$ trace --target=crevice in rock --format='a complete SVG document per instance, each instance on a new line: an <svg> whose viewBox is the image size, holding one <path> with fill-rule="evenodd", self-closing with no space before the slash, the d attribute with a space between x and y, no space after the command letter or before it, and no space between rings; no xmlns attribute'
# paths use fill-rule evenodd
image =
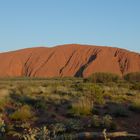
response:
<svg viewBox="0 0 140 140"><path fill-rule="evenodd" d="M83 77L83 72L85 69L89 64L90 63L96 59L97 55L95 54L96 55L91 55L87 63L81 66L74 76L77 77Z"/></svg>
<svg viewBox="0 0 140 140"><path fill-rule="evenodd" d="M23 68L24 66L23 74L22 75L26 77L30 77L30 71L29 73L30 65L28 64L32 56L32 53L31 53L25 62Z"/></svg>
<svg viewBox="0 0 140 140"><path fill-rule="evenodd" d="M51 58L54 54L56 52L53 51L46 60L46 62L45 60L33 74L32 72L32 76L35 77L37 72L41 69L40 68L44 66Z"/></svg>
<svg viewBox="0 0 140 140"><path fill-rule="evenodd" d="M118 61L121 73L122 73L122 77L127 70L128 70L129 64L129 60L126 58L120 58Z"/></svg>
<svg viewBox="0 0 140 140"><path fill-rule="evenodd" d="M59 72L60 76L64 75L63 74L63 71L67 66L76 52L76 49L69 58L65 65L61 68Z"/></svg>
<svg viewBox="0 0 140 140"><path fill-rule="evenodd" d="M89 58L87 62L88 63L86 63L79 68L77 72L76 72L74 76L77 77L83 77L83 73L86 68L87 68L90 63L94 61L97 57L97 54L102 50L95 49L92 54Z"/></svg>
<svg viewBox="0 0 140 140"><path fill-rule="evenodd" d="M115 52L114 57L117 57L120 52L120 50L118 48Z"/></svg>
<svg viewBox="0 0 140 140"><path fill-rule="evenodd" d="M114 57L118 57L118 61L120 69L120 71L122 75L123 76L128 69L129 65L129 59L127 58L127 54L123 51L119 49L115 52Z"/></svg>

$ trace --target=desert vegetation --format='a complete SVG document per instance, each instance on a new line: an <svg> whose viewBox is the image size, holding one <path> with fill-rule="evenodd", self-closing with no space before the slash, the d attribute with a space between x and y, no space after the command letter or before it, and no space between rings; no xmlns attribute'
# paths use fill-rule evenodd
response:
<svg viewBox="0 0 140 140"><path fill-rule="evenodd" d="M131 82L140 82L140 72L137 72L133 73L129 73L125 75L124 74L124 79Z"/></svg>
<svg viewBox="0 0 140 140"><path fill-rule="evenodd" d="M116 82L120 80L121 79L120 76L116 75L118 74L109 73L99 72L95 72L97 73L93 73L92 75L85 79L85 81L88 81L96 83L103 83L112 82Z"/></svg>
<svg viewBox="0 0 140 140"><path fill-rule="evenodd" d="M138 80L130 80L127 75L122 78L118 76L113 74L103 73L96 73L85 79L81 78L52 78L48 79L38 78L8 78L0 80L0 139L5 140L64 140L85 139L89 139L85 137L92 135L93 136L88 138L91 139L98 136L98 135L103 136L102 139L112 139L112 133L126 131L127 133L123 133L126 137L128 133L132 133L140 136L140 123L139 119L140 115L140 89L138 88L139 82ZM128 139L132 139L130 134Z"/></svg>

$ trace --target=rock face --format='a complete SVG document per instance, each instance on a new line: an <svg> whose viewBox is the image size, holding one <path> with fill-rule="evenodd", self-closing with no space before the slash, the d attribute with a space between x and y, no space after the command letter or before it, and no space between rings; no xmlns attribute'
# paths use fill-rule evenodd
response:
<svg viewBox="0 0 140 140"><path fill-rule="evenodd" d="M98 46L82 45L72 44L68 44L70 45L63 45L51 48L42 47L25 49L21 50L3 53L0 53L0 77L11 77L18 76L41 77L61 77L68 76L66 77L73 76L82 77L86 77L90 75L95 72L106 72L115 73L119 75L123 75L127 73L140 71L140 54L128 51L123 49L107 47Z"/></svg>

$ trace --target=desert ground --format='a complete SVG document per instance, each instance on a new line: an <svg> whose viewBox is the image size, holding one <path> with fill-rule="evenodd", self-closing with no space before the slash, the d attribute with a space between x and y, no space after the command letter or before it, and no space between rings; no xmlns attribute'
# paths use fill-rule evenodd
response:
<svg viewBox="0 0 140 140"><path fill-rule="evenodd" d="M113 74L101 73L94 73L91 77L87 78L72 78L68 77L64 78L29 78L25 77L15 78L1 78L0 81L0 138L3 140L52 140L57 140L91 139L101 139L106 140L111 139L129 139L139 139L140 131L140 83L138 82L140 75L138 74L132 74L128 75L124 78L120 78L120 77ZM120 133L120 136L114 136L115 132Z"/></svg>

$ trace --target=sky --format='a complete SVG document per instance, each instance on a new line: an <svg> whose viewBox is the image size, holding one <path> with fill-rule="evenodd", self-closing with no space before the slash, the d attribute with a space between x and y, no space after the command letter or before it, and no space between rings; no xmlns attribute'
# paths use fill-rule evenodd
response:
<svg viewBox="0 0 140 140"><path fill-rule="evenodd" d="M128 49L134 51L140 52L140 0L0 0L0 52L15 50L24 48L42 46L51 47L62 44L80 44L99 45L116 47Z"/></svg>

